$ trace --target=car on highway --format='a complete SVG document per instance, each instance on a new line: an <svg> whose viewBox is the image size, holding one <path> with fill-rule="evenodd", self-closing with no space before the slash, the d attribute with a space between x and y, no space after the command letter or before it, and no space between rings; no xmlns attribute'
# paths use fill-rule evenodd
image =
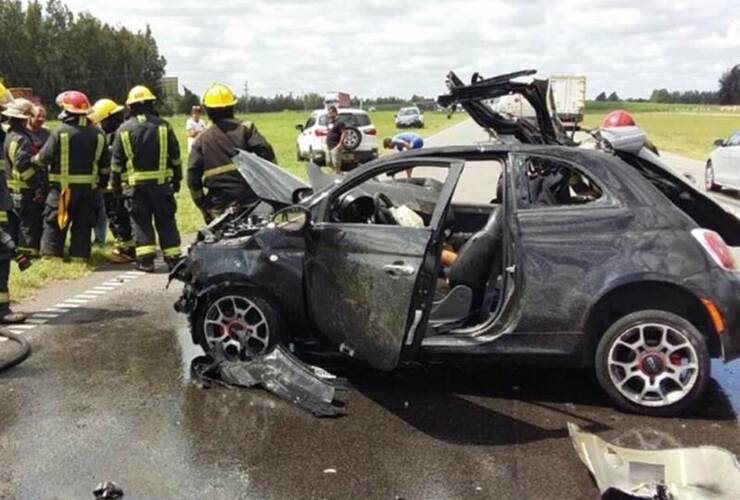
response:
<svg viewBox="0 0 740 500"><path fill-rule="evenodd" d="M424 119L422 111L416 106L411 107L405 107L400 109L395 116L395 126L398 128L405 128L409 127L424 128Z"/></svg>
<svg viewBox="0 0 740 500"><path fill-rule="evenodd" d="M717 191L724 187L734 189L740 190L740 130L733 133L727 140L721 139L717 139L714 143L717 147L710 155L707 161L705 171L705 186L708 191Z"/></svg>
<svg viewBox="0 0 740 500"><path fill-rule="evenodd" d="M533 123L502 122L486 108L473 105L475 93L499 92L502 81L478 81L474 93L454 84L450 93L480 119L538 143L513 142L424 149L386 156L348 174L311 187L276 166L243 152L233 162L269 208L260 215L251 208L230 210L203 230L170 277L186 284L175 308L188 316L193 340L207 351L217 348L235 358L268 352L274 345L307 337L326 341L339 351L381 370L393 370L403 362L437 359L592 367L606 394L622 409L650 415L676 415L699 400L710 378L710 358L721 357L728 361L740 357L740 275L727 244L740 245L740 221L671 171L645 145L646 138L634 128L604 130L594 151L558 144L558 130L539 109L537 120L544 133ZM463 203L452 200L462 174L478 168L491 189L491 203ZM537 105L537 87L517 87ZM395 179L394 174L414 167L414 179Z"/></svg>
<svg viewBox="0 0 740 500"><path fill-rule="evenodd" d="M339 108L338 119L344 122L347 127L343 147L343 161L345 165L357 165L365 163L378 157L377 129L372 122L368 113L363 110L351 108ZM326 164L326 137L328 133L327 124L327 109L320 109L312 112L305 123L296 125L296 128L299 132L296 144L298 161L310 160L317 164L322 165Z"/></svg>

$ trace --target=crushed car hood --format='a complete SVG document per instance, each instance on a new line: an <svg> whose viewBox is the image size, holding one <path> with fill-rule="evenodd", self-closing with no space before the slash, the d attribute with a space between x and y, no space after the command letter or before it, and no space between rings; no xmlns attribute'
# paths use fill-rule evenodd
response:
<svg viewBox="0 0 740 500"><path fill-rule="evenodd" d="M286 206L293 205L293 192L300 188L308 187L301 179L291 174L281 167L252 153L240 150L232 161L257 196L277 209Z"/></svg>

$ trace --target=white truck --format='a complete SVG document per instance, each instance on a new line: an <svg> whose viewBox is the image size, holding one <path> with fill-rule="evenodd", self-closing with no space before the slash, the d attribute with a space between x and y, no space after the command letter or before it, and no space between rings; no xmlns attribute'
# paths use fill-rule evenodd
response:
<svg viewBox="0 0 740 500"><path fill-rule="evenodd" d="M552 98L549 107L554 109L561 122L568 128L574 128L583 118L586 96L586 76L555 75L549 77L548 92ZM527 100L518 94L513 94L494 99L493 108L496 112L521 118L535 118L535 112Z"/></svg>

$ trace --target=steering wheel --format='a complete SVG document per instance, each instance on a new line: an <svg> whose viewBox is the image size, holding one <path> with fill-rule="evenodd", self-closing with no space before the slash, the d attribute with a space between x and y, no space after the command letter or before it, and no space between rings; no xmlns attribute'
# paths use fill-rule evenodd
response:
<svg viewBox="0 0 740 500"><path fill-rule="evenodd" d="M375 223L379 224L398 225L398 223L390 209L395 206L389 197L385 194L381 192L375 193L373 198L375 207L375 213L374 215Z"/></svg>

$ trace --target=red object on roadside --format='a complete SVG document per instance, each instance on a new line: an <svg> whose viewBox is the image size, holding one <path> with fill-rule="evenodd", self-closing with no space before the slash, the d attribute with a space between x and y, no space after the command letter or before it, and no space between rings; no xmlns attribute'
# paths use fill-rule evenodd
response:
<svg viewBox="0 0 740 500"><path fill-rule="evenodd" d="M623 110L616 110L607 114L602 121L601 128L623 127L626 126L635 126L636 124L631 114Z"/></svg>
<svg viewBox="0 0 740 500"><path fill-rule="evenodd" d="M58 95L56 99L56 104L71 114L86 114L91 110L91 106L89 100L85 94L79 91L73 90L69 90Z"/></svg>

